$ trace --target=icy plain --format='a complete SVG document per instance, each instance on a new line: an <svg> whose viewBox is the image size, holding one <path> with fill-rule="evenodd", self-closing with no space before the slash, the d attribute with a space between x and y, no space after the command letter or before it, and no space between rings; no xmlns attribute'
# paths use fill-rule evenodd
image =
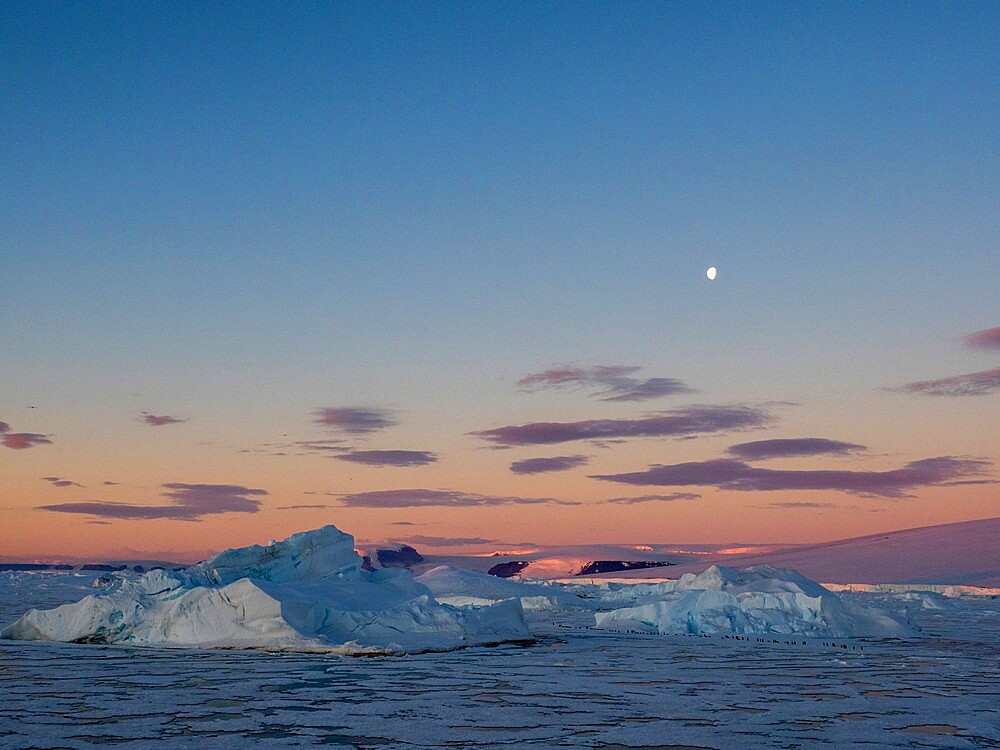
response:
<svg viewBox="0 0 1000 750"><path fill-rule="evenodd" d="M922 632L906 639L850 639L660 635L596 630L591 608L528 611L528 625L538 639L533 646L506 645L438 653L362 658L332 654L0 641L0 748L306 747L323 745L349 748L543 747L623 749L628 748L987 748L1000 746L1000 600L988 597L945 598L935 594L847 593L851 600L892 610L902 608ZM27 607L49 608L91 594L93 577L62 573L0 573L0 626L12 623Z"/></svg>
<svg viewBox="0 0 1000 750"><path fill-rule="evenodd" d="M884 589L834 592L793 571L764 566L740 570L718 566L672 581L559 583L500 579L477 572L439 565L414 578L402 570L362 570L350 536L330 526L268 546L230 550L185 571L116 575L104 580L57 572L0 573L0 627L5 638L0 645L0 747L199 746L498 747L690 748L899 747L1000 747L1000 607L995 596L946 596L933 592Z"/></svg>

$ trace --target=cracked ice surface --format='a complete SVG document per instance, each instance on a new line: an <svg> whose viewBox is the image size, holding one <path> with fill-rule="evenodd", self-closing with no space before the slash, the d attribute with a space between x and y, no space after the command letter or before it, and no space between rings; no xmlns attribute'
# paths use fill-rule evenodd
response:
<svg viewBox="0 0 1000 750"><path fill-rule="evenodd" d="M534 647L504 646L433 654L359 659L331 654L277 654L249 651L143 648L0 641L0 747L210 747L217 748L334 746L372 748L509 747L630 748L657 746L725 748L980 748L1000 746L1000 600L984 598L954 600L948 608L926 608L923 599L858 594L858 601L906 609L923 633L911 639L801 640L736 641L721 637L615 633L595 630L589 611L529 613L529 626L540 638ZM49 606L78 599L90 581L73 575L0 575L0 625L8 624L27 606Z"/></svg>

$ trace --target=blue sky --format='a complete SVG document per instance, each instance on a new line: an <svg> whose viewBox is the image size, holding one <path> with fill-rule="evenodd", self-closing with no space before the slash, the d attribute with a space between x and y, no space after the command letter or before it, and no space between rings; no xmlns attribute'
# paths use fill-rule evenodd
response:
<svg viewBox="0 0 1000 750"><path fill-rule="evenodd" d="M1000 10L992 3L606 3L157 4L9 2L0 7L0 193L1 419L14 424L27 403L43 402L57 418L38 433L146 410L177 412L232 433L280 432L321 406L362 404L420 415L424 429L456 441L471 430L528 418L510 399L517 379L557 363L627 364L694 383L706 401L830 399L802 428L812 435L869 440L846 431L886 404L877 388L995 367L995 357L961 346L961 336L998 325L1000 150ZM938 430L995 453L980 421L987 394ZM530 407L580 419L589 405L558 401ZM910 449L915 415L907 414L898 439ZM721 269L716 283L704 279L710 264ZM109 436L107 456L122 448ZM888 426L860 430L893 435Z"/></svg>

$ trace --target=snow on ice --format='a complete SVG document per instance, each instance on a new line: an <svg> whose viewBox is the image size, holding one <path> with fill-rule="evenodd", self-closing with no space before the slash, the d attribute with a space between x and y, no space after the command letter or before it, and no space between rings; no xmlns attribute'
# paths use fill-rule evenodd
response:
<svg viewBox="0 0 1000 750"><path fill-rule="evenodd" d="M519 600L514 597L490 606L457 608L437 601L429 588L415 581L408 571L395 569L363 570L361 557L354 550L354 538L329 525L264 547L253 546L225 551L211 559L180 572L154 570L135 579L120 575L109 589L51 610L32 610L0 632L0 638L78 642L251 647L337 651L343 653L406 653L531 639Z"/></svg>
<svg viewBox="0 0 1000 750"><path fill-rule="evenodd" d="M613 630L633 630L658 633L714 634L719 633L801 635L812 637L896 637L914 634L914 629L904 618L895 616L880 608L868 607L843 599L819 584L794 571L764 566L753 567L740 571L732 568L713 566L698 575L688 573L675 581L644 586L645 603L595 614L597 628Z"/></svg>
<svg viewBox="0 0 1000 750"><path fill-rule="evenodd" d="M739 570L714 566L697 575L687 573L678 580L630 585L529 583L446 566L431 568L416 579L405 569L364 569L351 536L330 525L269 545L232 549L182 571L153 570L141 576L115 575L106 590L49 610L31 610L0 632L5 639L75 642L215 646L334 651L344 653L409 653L532 639L523 610L593 610L597 629L696 634L724 633L800 635L812 637L897 637L915 633L905 618L842 597L794 571L762 566Z"/></svg>

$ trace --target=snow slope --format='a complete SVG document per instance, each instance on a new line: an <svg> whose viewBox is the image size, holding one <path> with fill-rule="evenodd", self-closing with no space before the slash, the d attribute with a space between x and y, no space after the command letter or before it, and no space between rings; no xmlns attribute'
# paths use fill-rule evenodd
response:
<svg viewBox="0 0 1000 750"><path fill-rule="evenodd" d="M424 566L414 566L415 570L423 571L441 565L485 572L490 568L499 564L519 561L527 564L518 574L521 578L554 579L575 576L588 565L596 561L665 561L675 564L692 563L707 567L711 560L731 554L733 544L698 544L688 545L666 544L638 544L625 544L530 545L518 550L500 550L488 556L458 555L437 555L425 554L426 562ZM739 545L747 551L763 552L781 548L781 545ZM672 568L661 569L650 574L662 577L671 575Z"/></svg>
<svg viewBox="0 0 1000 750"><path fill-rule="evenodd" d="M916 632L906 621L878 608L866 607L842 599L819 584L794 571L762 566L742 570L713 566L698 575L687 574L674 583L659 583L660 598L644 604L595 613L596 626L603 629L669 633L708 634L719 633L801 635L812 637L905 636Z"/></svg>
<svg viewBox="0 0 1000 750"><path fill-rule="evenodd" d="M617 578L649 578L678 577L684 573L701 571L711 563L735 567L766 565L794 569L815 580L848 583L914 583L953 584L990 587L1000 586L1000 518L994 518L883 533L820 544L779 549L771 552L709 557L660 570L620 572L611 575Z"/></svg>
<svg viewBox="0 0 1000 750"><path fill-rule="evenodd" d="M180 572L156 570L137 578L119 576L107 590L50 610L32 610L0 632L0 637L23 640L251 647L330 650L345 653L397 653L451 649L463 646L530 639L519 600L513 599L491 606L459 609L437 602L429 588L416 582L407 570L363 570L351 536L330 526L297 534L267 547L255 546L225 551L211 559Z"/></svg>

